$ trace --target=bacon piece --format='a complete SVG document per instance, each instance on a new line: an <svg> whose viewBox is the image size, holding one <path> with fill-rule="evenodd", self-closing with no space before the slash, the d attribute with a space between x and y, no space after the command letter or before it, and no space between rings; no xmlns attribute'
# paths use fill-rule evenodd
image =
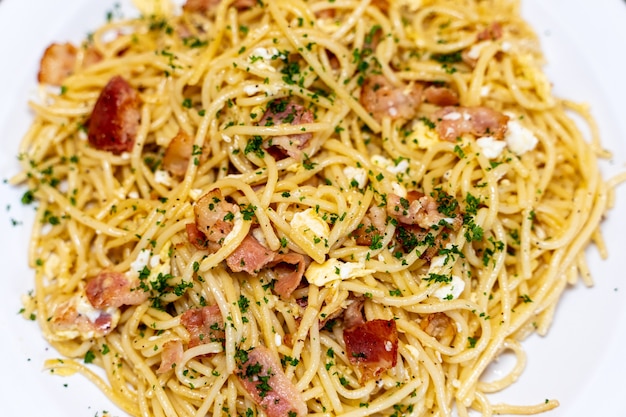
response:
<svg viewBox="0 0 626 417"><path fill-rule="evenodd" d="M117 323L117 317L114 317L110 312L94 310L90 312L86 312L84 307L79 309L79 303L87 304L86 301L82 301L83 296L75 297L60 305L54 310L50 323L52 329L55 336L61 339L72 339L81 336L84 340L96 337L101 337L107 335L113 330ZM97 316L94 320L95 313Z"/></svg>
<svg viewBox="0 0 626 417"><path fill-rule="evenodd" d="M346 353L351 364L356 366L361 372L361 383L379 376L385 371L395 366L397 362L398 340L398 335L395 320L388 320L376 319L345 329L343 333L343 337L346 348Z"/></svg>
<svg viewBox="0 0 626 417"><path fill-rule="evenodd" d="M440 341L445 339L449 340L454 337L455 331L451 319L444 313L438 312L427 315L420 323L420 328L426 333Z"/></svg>
<svg viewBox="0 0 626 417"><path fill-rule="evenodd" d="M119 154L131 151L139 128L140 118L140 98L135 89L125 80L120 76L114 76L103 89L95 105L89 122L88 135L90 144L97 149Z"/></svg>
<svg viewBox="0 0 626 417"><path fill-rule="evenodd" d="M260 126L271 126L284 124L297 125L311 123L315 120L312 111L295 102L283 98L271 101L258 124ZM313 136L311 132L279 136L274 136L264 143L264 148L275 151L278 157L284 157L289 156L300 161L302 154L302 150Z"/></svg>
<svg viewBox="0 0 626 417"><path fill-rule="evenodd" d="M503 34L503 29L502 25L498 22L494 22L485 29L478 33L476 37L477 41L492 40L497 40L501 38Z"/></svg>
<svg viewBox="0 0 626 417"><path fill-rule="evenodd" d="M140 288L138 283L131 282L124 274L107 270L101 272L96 276L88 280L85 289L88 300L95 308L101 308L112 307L117 308L123 305L138 305L148 299L148 293Z"/></svg>
<svg viewBox="0 0 626 417"><path fill-rule="evenodd" d="M421 98L423 87L422 83L407 87L403 86L398 87L393 85L382 75L372 75L365 79L361 89L360 102L364 107L377 121L381 121L385 117L389 117L393 120L398 119L410 119L415 116L421 102Z"/></svg>
<svg viewBox="0 0 626 417"><path fill-rule="evenodd" d="M283 372L281 365L277 357L267 348L263 346L258 346L248 351L237 351L237 377L254 402L264 410L268 417L306 416L308 409L300 393Z"/></svg>
<svg viewBox="0 0 626 417"><path fill-rule="evenodd" d="M437 124L436 129L440 137L445 140L453 142L467 132L477 137L488 135L500 140L503 139L507 129L508 116L501 113L488 107L477 106L475 107L445 107L437 111L432 115Z"/></svg>
<svg viewBox="0 0 626 417"><path fill-rule="evenodd" d="M187 0L183 6L183 10L187 12L206 13L213 13L218 7L222 0ZM254 7L257 3L257 0L235 0L231 5L238 10L243 10Z"/></svg>
<svg viewBox="0 0 626 417"><path fill-rule="evenodd" d="M344 328L349 329L363 324L366 322L362 311L365 300L361 297L352 300L344 312Z"/></svg>
<svg viewBox="0 0 626 417"><path fill-rule="evenodd" d="M455 91L448 87L439 87L432 85L424 88L424 97L427 102L434 104L438 106L453 106L459 104L459 99L458 95Z"/></svg>
<svg viewBox="0 0 626 417"><path fill-rule="evenodd" d="M191 309L183 313L180 320L182 324L190 334L190 340L188 346L190 348L203 344L214 342L224 342L225 338L224 325L222 315L217 305L213 305L200 308Z"/></svg>
<svg viewBox="0 0 626 417"><path fill-rule="evenodd" d="M103 58L102 54L98 51L94 45L89 44L84 51L82 66L83 68L87 68L100 62Z"/></svg>
<svg viewBox="0 0 626 417"><path fill-rule="evenodd" d="M195 223L187 223L186 226L186 230L188 241L195 247L200 250L208 249L208 242L205 235L198 229Z"/></svg>
<svg viewBox="0 0 626 417"><path fill-rule="evenodd" d="M229 234L233 227L232 217L239 211L239 207L235 204L227 202L219 189L213 189L201 197L194 206L194 211L197 229L204 234L207 240L213 242L219 242Z"/></svg>
<svg viewBox="0 0 626 417"><path fill-rule="evenodd" d="M354 230L352 234L355 238L356 243L359 245L370 246L375 238L378 236L383 236L386 228L386 212L382 207L372 206L368 211L361 224Z"/></svg>
<svg viewBox="0 0 626 417"><path fill-rule="evenodd" d="M435 199L417 191L411 191L407 193L407 197L403 198L393 193L388 194L387 205L387 213L402 223L410 225L416 224L425 229L429 229L434 225L438 225L443 219L449 224L456 222L459 216L449 217L439 212L439 207Z"/></svg>
<svg viewBox="0 0 626 417"><path fill-rule="evenodd" d="M193 152L193 145L194 141L192 137L188 135L182 128L171 140L166 149L163 159L163 168L175 175L181 176L185 174Z"/></svg>
<svg viewBox="0 0 626 417"><path fill-rule="evenodd" d="M266 248L257 241L252 235L248 234L241 243L226 259L227 264L233 272L239 272L244 271L250 274L255 275L263 268L274 259L276 253Z"/></svg>
<svg viewBox="0 0 626 417"><path fill-rule="evenodd" d="M274 286L274 292L284 298L288 298L295 290L299 286L309 261L308 257L295 252L290 252L285 254L276 254L268 266L271 267L277 276L276 282Z"/></svg>
<svg viewBox="0 0 626 417"><path fill-rule="evenodd" d="M70 43L62 43L64 44L53 43L47 47L40 61L40 67L38 77L39 82L53 85L60 86L67 77L73 73L76 65L77 50L75 46Z"/></svg>
<svg viewBox="0 0 626 417"><path fill-rule="evenodd" d="M161 353L161 363L159 367L156 372L158 374L162 374L167 372L176 367L176 365L182 361L183 353L183 343L179 340L172 340L167 342L163 345L163 349Z"/></svg>

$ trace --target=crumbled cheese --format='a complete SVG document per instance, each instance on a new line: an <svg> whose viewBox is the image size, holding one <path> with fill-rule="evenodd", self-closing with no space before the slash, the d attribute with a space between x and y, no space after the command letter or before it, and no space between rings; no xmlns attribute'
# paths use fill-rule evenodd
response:
<svg viewBox="0 0 626 417"><path fill-rule="evenodd" d="M159 255L155 255L150 258L149 264L151 268L155 268L156 267L161 263L161 259Z"/></svg>
<svg viewBox="0 0 626 417"><path fill-rule="evenodd" d="M277 347L280 347L282 344L282 338L280 334L276 333L275 333L274 337L275 339L275 343Z"/></svg>
<svg viewBox="0 0 626 417"><path fill-rule="evenodd" d="M478 60L483 49L492 43L490 42L492 41L485 41L474 44L467 53L467 57L473 60Z"/></svg>
<svg viewBox="0 0 626 417"><path fill-rule="evenodd" d="M450 283L446 283L440 286L434 293L436 297L442 300L457 299L462 293L465 287L465 282L459 277L455 275L452 275L452 280Z"/></svg>
<svg viewBox="0 0 626 417"><path fill-rule="evenodd" d="M277 70L270 64L274 57L274 59L283 57L276 48L270 48L268 49L260 47L257 47L250 52L249 59L253 66L259 70L264 70L274 72Z"/></svg>
<svg viewBox="0 0 626 417"><path fill-rule="evenodd" d="M510 120L507 124L507 131L505 136L505 140L510 150L517 155L521 155L535 148L538 142L538 140L530 130L526 128L516 120Z"/></svg>
<svg viewBox="0 0 626 417"><path fill-rule="evenodd" d="M139 197L139 195L137 191L132 191L128 192L128 198L134 199L138 199Z"/></svg>
<svg viewBox="0 0 626 417"><path fill-rule="evenodd" d="M199 199L203 194L203 190L201 189L190 189L189 194L190 197L195 201Z"/></svg>
<svg viewBox="0 0 626 417"><path fill-rule="evenodd" d="M304 234L312 233L316 236L323 239L328 239L330 233L330 229L328 225L312 207L301 212L295 213L290 223L292 229Z"/></svg>
<svg viewBox="0 0 626 417"><path fill-rule="evenodd" d="M503 41L501 44L501 50L504 52L508 52L511 50L512 46L512 44L511 43L507 41Z"/></svg>
<svg viewBox="0 0 626 417"><path fill-rule="evenodd" d="M171 178L170 173L164 170L156 170L154 176L155 182L166 186L170 186L171 184Z"/></svg>
<svg viewBox="0 0 626 417"><path fill-rule="evenodd" d="M393 345L391 341L386 340L384 344L385 348L385 349L387 352L391 352L393 347Z"/></svg>
<svg viewBox="0 0 626 417"><path fill-rule="evenodd" d="M402 158L397 164L393 161L389 159L379 155L375 155L371 157L371 162L375 165L386 170L391 173L395 175L402 173L406 173L409 168L409 160Z"/></svg>
<svg viewBox="0 0 626 417"><path fill-rule="evenodd" d="M374 272L374 270L365 268L365 262L345 262L335 258L331 258L322 263L313 262L305 272L305 276L308 282L317 286L321 287L331 282L338 280L343 280L366 276Z"/></svg>
<svg viewBox="0 0 626 417"><path fill-rule="evenodd" d="M493 136L484 136L476 140L477 145L479 146L483 155L488 159L494 159L499 157L502 153L507 144L505 141L496 140Z"/></svg>
<svg viewBox="0 0 626 417"><path fill-rule="evenodd" d="M89 301L86 296L80 295L75 305L77 313L78 313L86 317L90 322L95 323L98 318L105 312L99 309L94 308Z"/></svg>
<svg viewBox="0 0 626 417"><path fill-rule="evenodd" d="M223 133L221 135L224 142L229 143L233 142L232 141L232 138L227 135Z"/></svg>
<svg viewBox="0 0 626 417"><path fill-rule="evenodd" d="M243 91L249 96L252 96L261 90L258 85L247 85L243 87Z"/></svg>
<svg viewBox="0 0 626 417"><path fill-rule="evenodd" d="M146 249L142 249L139 253L134 261L130 265L130 272L139 272L143 270L147 266L150 261L151 251Z"/></svg>
<svg viewBox="0 0 626 417"><path fill-rule="evenodd" d="M491 86L490 85L486 85L481 87L480 93L482 97L486 97L490 94L491 90Z"/></svg>
<svg viewBox="0 0 626 417"><path fill-rule="evenodd" d="M393 193L397 195L402 198L406 198L408 193L406 189L403 185L395 181L391 183L391 185Z"/></svg>
<svg viewBox="0 0 626 417"><path fill-rule="evenodd" d="M357 185L360 189L364 188L367 182L367 172L365 169L351 166L346 166L343 170L344 175L349 179L356 181Z"/></svg>

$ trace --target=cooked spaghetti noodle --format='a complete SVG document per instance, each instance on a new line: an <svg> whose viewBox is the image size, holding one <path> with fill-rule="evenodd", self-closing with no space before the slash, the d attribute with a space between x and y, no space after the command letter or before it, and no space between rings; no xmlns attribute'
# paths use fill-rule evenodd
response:
<svg viewBox="0 0 626 417"><path fill-rule="evenodd" d="M523 372L525 357L520 341L531 333L546 334L562 291L580 278L591 284L583 250L594 241L606 255L598 227L609 204L610 187L601 178L596 158L604 156L592 121L583 107L552 96L534 33L521 18L517 1L387 0L188 1L181 14L156 6L139 18L108 21L79 47L57 44L43 56L40 82L60 85L60 90L41 88L42 101L31 103L36 117L19 150L24 171L12 180L30 187L26 197L39 202L29 253L37 287L26 303L25 314L35 313L44 335L65 359L45 363L58 374L83 373L120 407L133 416L278 415L451 415L453 407L463 417L473 409L483 414L536 414L557 407L555 399L530 405L490 404L488 394L509 387ZM514 353L518 364L497 382L480 380L486 369L504 350ZM588 142L568 114L573 111L587 119L594 137ZM62 57L66 72L57 81L50 73ZM104 369L100 375L82 361Z"/></svg>

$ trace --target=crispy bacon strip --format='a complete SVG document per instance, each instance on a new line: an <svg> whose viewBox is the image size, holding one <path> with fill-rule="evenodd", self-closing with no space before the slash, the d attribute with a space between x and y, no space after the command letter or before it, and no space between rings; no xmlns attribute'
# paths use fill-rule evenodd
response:
<svg viewBox="0 0 626 417"><path fill-rule="evenodd" d="M244 271L250 274L255 275L263 268L274 259L276 253L266 248L258 242L258 240L249 234L244 239L240 245L226 259L227 264L233 272L239 272Z"/></svg>
<svg viewBox="0 0 626 417"><path fill-rule="evenodd" d="M163 168L175 175L181 176L185 174L193 152L193 138L181 129L177 134L170 142L167 147L163 159Z"/></svg>
<svg viewBox="0 0 626 417"><path fill-rule="evenodd" d="M436 129L440 137L444 140L453 142L464 134L469 133L477 137L488 135L498 139L503 139L507 129L508 116L497 111L487 107L478 106L476 107L445 107L437 111L433 115L433 119L437 124Z"/></svg>
<svg viewBox="0 0 626 417"><path fill-rule="evenodd" d="M315 120L312 111L306 108L300 104L283 98L271 101L268 105L266 110L258 124L260 126L270 126L284 124L297 125L311 123ZM282 158L289 156L295 159L300 160L302 156L302 150L312 137L312 132L272 137L264 143L264 147L274 153L277 157Z"/></svg>
<svg viewBox="0 0 626 417"><path fill-rule="evenodd" d="M448 87L440 87L432 85L425 88L423 93L425 101L434 104L438 106L453 106L459 104L459 99L458 95L455 91Z"/></svg>
<svg viewBox="0 0 626 417"><path fill-rule="evenodd" d="M239 351L237 355L238 368L236 373L239 380L254 402L264 410L269 417L289 417L293 416L302 417L307 415L307 406L297 389L286 376L277 357L268 349L262 346L258 346L248 351Z"/></svg>
<svg viewBox="0 0 626 417"><path fill-rule="evenodd" d="M104 270L96 276L88 280L85 289L88 300L97 309L111 307L117 308L123 305L135 305L140 304L148 299L149 294L143 290L139 288L139 283L132 282L122 273Z"/></svg>
<svg viewBox="0 0 626 417"><path fill-rule="evenodd" d="M161 353L161 363L159 367L156 372L158 374L162 374L167 372L172 369L181 362L183 355L183 343L179 340L173 340L167 342L163 345L163 349Z"/></svg>
<svg viewBox="0 0 626 417"><path fill-rule="evenodd" d="M224 325L222 315L217 305L213 305L200 308L191 309L183 313L180 320L182 324L190 334L190 340L188 346L190 348L203 344L214 342L224 342L225 338Z"/></svg>
<svg viewBox="0 0 626 417"><path fill-rule="evenodd" d="M95 320L80 312L77 306L80 299L76 297L58 306L53 312L50 324L54 330L54 334L69 339L80 336L84 339L104 336L110 333L117 324L112 315L104 311L99 312Z"/></svg>
<svg viewBox="0 0 626 417"><path fill-rule="evenodd" d="M363 83L360 95L360 102L364 107L377 121L381 121L385 117L389 117L393 120L398 119L410 119L415 116L420 105L423 87L421 83L409 87L401 86L395 86L382 75L373 75L366 78Z"/></svg>
<svg viewBox="0 0 626 417"><path fill-rule="evenodd" d="M78 50L72 43L53 43L47 47L40 61L40 68L38 74L38 82L57 86L61 86L64 80L73 73L77 64ZM88 45L84 52L82 67L86 68L100 61L102 56L93 45Z"/></svg>
<svg viewBox="0 0 626 417"><path fill-rule="evenodd" d="M213 189L201 197L194 206L194 211L197 229L205 236L208 241L215 242L220 242L229 234L233 227L232 217L239 211L238 205L226 201L219 189Z"/></svg>
<svg viewBox="0 0 626 417"><path fill-rule="evenodd" d="M420 322L420 328L429 335L440 341L445 339L449 340L454 336L455 332L452 320L444 313L439 312L435 313L429 314Z"/></svg>
<svg viewBox="0 0 626 417"><path fill-rule="evenodd" d="M120 76L114 76L103 89L95 105L89 122L88 135L90 144L97 149L119 154L131 151L139 128L140 120L140 98L135 89L125 80Z"/></svg>
<svg viewBox="0 0 626 417"><path fill-rule="evenodd" d="M363 324L366 322L362 310L365 302L364 298L360 297L352 300L351 302L345 310L343 314L344 328L349 329Z"/></svg>
<svg viewBox="0 0 626 417"><path fill-rule="evenodd" d="M397 362L398 340L398 335L395 321L376 319L344 329L343 336L347 355L351 364L357 367L361 372L361 382L376 378L389 369L395 366Z"/></svg>
<svg viewBox="0 0 626 417"><path fill-rule="evenodd" d="M268 267L272 268L277 277L274 287L274 291L283 298L287 298L297 289L300 284L306 268L309 262L309 258L301 254L294 252L290 252L285 254L276 254L273 260L269 263Z"/></svg>
<svg viewBox="0 0 626 417"><path fill-rule="evenodd" d="M38 75L38 82L59 86L63 83L64 79L73 73L76 63L77 49L73 44L69 43L58 44L54 43L47 47L40 61L40 67Z"/></svg>
<svg viewBox="0 0 626 417"><path fill-rule="evenodd" d="M375 238L384 234L386 227L386 213L384 208L376 206L371 206L361 224L354 230L352 234L355 238L356 243L359 245L370 246Z"/></svg>
<svg viewBox="0 0 626 417"><path fill-rule="evenodd" d="M493 22L487 27L485 29L478 33L476 37L477 41L492 40L496 40L500 39L503 35L503 29L502 25L498 22Z"/></svg>
<svg viewBox="0 0 626 417"><path fill-rule="evenodd" d="M440 212L437 201L432 197L414 190L408 192L406 199L392 193L388 194L387 203L387 213L402 223L409 225L418 225L425 229L429 229L434 225L438 225L443 219L449 224L460 221L458 213L455 213L455 217L449 217Z"/></svg>

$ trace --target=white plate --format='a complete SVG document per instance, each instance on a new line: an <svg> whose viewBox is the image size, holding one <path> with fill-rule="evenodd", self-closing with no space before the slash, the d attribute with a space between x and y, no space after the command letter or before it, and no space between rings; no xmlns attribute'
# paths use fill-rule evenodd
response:
<svg viewBox="0 0 626 417"><path fill-rule="evenodd" d="M589 416L622 417L626 415L625 387L626 363L622 352L626 342L626 287L623 283L626 260L623 250L626 230L626 186L618 190L615 208L602 226L612 257L601 263L594 248L588 250L596 284L591 290L580 286L568 290L557 311L555 323L547 337L532 337L524 343L528 354L528 367L516 385L498 396L498 400L522 404L540 402L547 398L557 398L562 405L546 416L585 417ZM564 0L525 0L524 13L541 37L549 63L547 70L558 95L589 103L599 123L605 146L614 152L615 158L603 167L608 176L626 168L626 118L623 110L626 86L623 69L626 63L626 4L621 0L572 1ZM33 273L26 266L25 258L33 212L32 207L23 207L19 201L24 189L16 190L3 183L0 187L0 209L5 212L0 221L0 257L2 268L0 299L0 355L2 359L0 385L2 415L35 416L45 412L47 417L102 416L105 409L113 416L124 416L98 391L80 376L64 378L49 375L42 370L43 361L56 355L41 338L36 323L23 320L17 313L21 306L20 297L32 288ZM7 179L19 169L16 160L18 144L29 123L26 100L33 95L39 59L44 48L53 41L79 40L104 20L107 12L113 9L114 0L0 0L0 81L0 178ZM123 10L128 10L126 2L121 1Z"/></svg>

